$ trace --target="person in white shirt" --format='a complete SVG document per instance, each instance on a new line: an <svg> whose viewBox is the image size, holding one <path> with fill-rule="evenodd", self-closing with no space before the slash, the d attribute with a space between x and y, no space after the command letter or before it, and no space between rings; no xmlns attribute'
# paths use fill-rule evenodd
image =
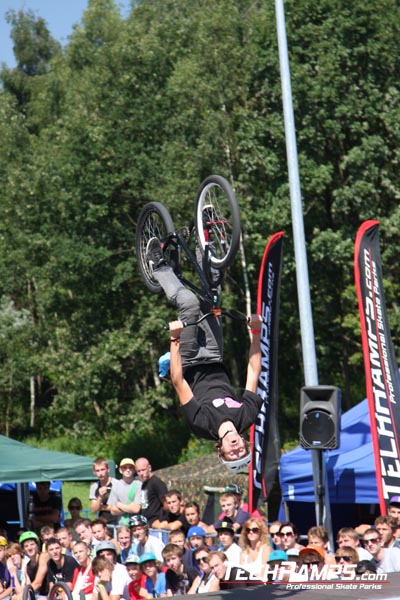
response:
<svg viewBox="0 0 400 600"><path fill-rule="evenodd" d="M226 517L218 523L217 523L215 527L217 534L218 544L219 548L226 556L230 566L239 566L240 562L240 557L242 550L240 546L235 541L235 533L232 519Z"/></svg>

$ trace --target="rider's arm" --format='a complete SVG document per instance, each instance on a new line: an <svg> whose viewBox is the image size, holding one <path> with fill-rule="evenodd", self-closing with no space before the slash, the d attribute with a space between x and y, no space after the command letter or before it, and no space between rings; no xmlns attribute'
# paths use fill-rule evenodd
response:
<svg viewBox="0 0 400 600"><path fill-rule="evenodd" d="M182 364L179 344L180 340L180 336L183 329L182 321L174 321L169 323L170 340L170 368L171 380L179 399L180 405L185 405L192 399L193 395L191 388L183 376Z"/></svg>
<svg viewBox="0 0 400 600"><path fill-rule="evenodd" d="M245 389L255 393L257 392L258 381L261 370L261 357L260 334L262 319L260 315L253 314L249 320L249 325L251 332L251 340L249 352L249 358L247 370L247 376Z"/></svg>

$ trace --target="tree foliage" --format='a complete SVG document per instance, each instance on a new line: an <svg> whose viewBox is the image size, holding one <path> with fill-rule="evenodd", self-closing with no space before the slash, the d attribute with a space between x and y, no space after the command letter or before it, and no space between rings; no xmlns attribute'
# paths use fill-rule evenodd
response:
<svg viewBox="0 0 400 600"><path fill-rule="evenodd" d="M140 281L133 249L136 218L145 201L160 200L168 207L177 226L190 224L196 188L208 173L221 173L233 182L240 202L246 258L254 303L260 259L269 234L285 229L279 361L282 437L286 441L297 435L299 390L303 380L277 41L273 3L245 0L147 0L132 4L130 15L123 20L113 0L92 0L63 49L53 40L44 21L29 12L9 12L18 67L1 69L0 114L0 298L0 334L3 338L0 395L2 410L9 410L9 434L70 439L84 451L102 450L116 456L146 452L157 467L203 451L190 437L177 407L171 386L157 377L157 359L168 348L162 325L174 314L165 302L149 295ZM341 386L347 408L364 396L364 381L356 298L353 281L353 241L362 220L375 217L382 222L382 248L389 314L395 344L400 336L398 265L399 217L399 8L395 0L350 4L340 0L287 0L285 7L320 382ZM226 357L237 384L244 380L246 332L226 323ZM244 311L243 274L238 260L227 276L224 289L224 304ZM35 381L34 428L30 426L30 379Z"/></svg>

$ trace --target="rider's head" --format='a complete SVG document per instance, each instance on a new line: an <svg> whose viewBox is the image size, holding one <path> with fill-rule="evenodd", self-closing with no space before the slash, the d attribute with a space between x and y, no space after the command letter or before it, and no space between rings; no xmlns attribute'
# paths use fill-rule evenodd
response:
<svg viewBox="0 0 400 600"><path fill-rule="evenodd" d="M230 471L234 473L241 472L246 472L251 462L251 456L250 445L234 428L234 431L228 431L219 438L216 446L219 458L222 464Z"/></svg>

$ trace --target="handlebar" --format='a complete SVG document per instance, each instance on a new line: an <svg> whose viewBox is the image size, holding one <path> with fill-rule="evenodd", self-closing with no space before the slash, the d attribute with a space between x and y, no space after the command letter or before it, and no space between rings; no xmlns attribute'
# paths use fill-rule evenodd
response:
<svg viewBox="0 0 400 600"><path fill-rule="evenodd" d="M217 318L221 316L226 316L234 320L250 323L250 318L242 313L234 313L230 311L225 311L220 309L216 309L208 312L201 316L198 320L191 322L184 321L182 324L184 328L197 325L207 318L211 316L214 318ZM169 325L164 325L164 330L169 330Z"/></svg>

